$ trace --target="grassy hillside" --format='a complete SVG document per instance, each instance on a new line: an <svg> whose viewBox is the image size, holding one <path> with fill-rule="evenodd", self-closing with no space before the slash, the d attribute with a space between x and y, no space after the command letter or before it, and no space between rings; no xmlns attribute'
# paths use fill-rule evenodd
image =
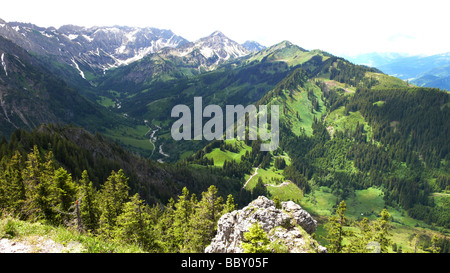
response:
<svg viewBox="0 0 450 273"><path fill-rule="evenodd" d="M106 241L95 236L62 227L56 227L52 225L44 224L38 222L33 223L16 219L9 217L0 219L0 239L5 239L11 242L2 241L4 245L0 246L6 252L10 253L15 251L31 253L123 253L141 253L146 252L138 246L120 241L114 242L110 241ZM8 250L5 246L10 246Z"/></svg>

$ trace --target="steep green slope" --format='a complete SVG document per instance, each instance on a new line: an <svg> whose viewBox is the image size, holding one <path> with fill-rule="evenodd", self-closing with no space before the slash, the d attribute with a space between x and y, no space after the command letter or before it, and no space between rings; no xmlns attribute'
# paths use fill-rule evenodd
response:
<svg viewBox="0 0 450 273"><path fill-rule="evenodd" d="M316 81L308 79L308 74L302 68L298 68L281 82L270 92L257 103L261 105L280 105L280 122L289 128L297 135L304 131L309 135L313 134L311 127L315 119L320 119L326 112L326 107L324 104L322 93Z"/></svg>
<svg viewBox="0 0 450 273"><path fill-rule="evenodd" d="M289 67L295 67L305 63L312 59L316 60L320 59L323 61L333 56L328 53L319 50L315 50L309 51L302 48L287 41L282 42L270 47L243 58L238 62L245 64L256 62L282 62L286 63Z"/></svg>

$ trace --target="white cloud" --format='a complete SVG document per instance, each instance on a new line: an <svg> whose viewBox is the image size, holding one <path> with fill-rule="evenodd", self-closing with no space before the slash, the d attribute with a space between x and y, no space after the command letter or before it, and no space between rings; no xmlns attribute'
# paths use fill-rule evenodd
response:
<svg viewBox="0 0 450 273"><path fill-rule="evenodd" d="M376 1L336 0L309 1L289 0L257 1L249 0L230 0L226 1L206 0L180 1L176 0L154 1L139 1L133 0L123 1L102 1L82 0L66 2L50 0L33 1L15 0L2 3L0 18L9 21L18 21L29 22L42 26L60 26L64 24L71 24L87 26L102 25L114 25L147 26L168 29L190 40L196 40L218 29L234 40L242 43L246 40L255 40L267 46L287 40L307 49L319 48L334 54L349 54L357 52L386 51L394 51L430 54L450 51L449 44L448 25L445 1L431 0L423 1L383 0Z"/></svg>

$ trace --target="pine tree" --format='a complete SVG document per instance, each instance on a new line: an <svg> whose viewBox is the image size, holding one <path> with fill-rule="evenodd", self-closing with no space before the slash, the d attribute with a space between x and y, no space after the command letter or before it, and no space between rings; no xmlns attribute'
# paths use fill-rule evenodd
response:
<svg viewBox="0 0 450 273"><path fill-rule="evenodd" d="M222 214L228 213L233 211L236 210L236 205L233 197L230 193L227 198L226 205L225 203L224 209Z"/></svg>
<svg viewBox="0 0 450 273"><path fill-rule="evenodd" d="M72 180L71 176L64 168L58 168L54 173L54 180L56 191L57 201L61 210L68 213L70 207L72 206L76 198L76 194L77 190L76 186Z"/></svg>
<svg viewBox="0 0 450 273"><path fill-rule="evenodd" d="M123 207L123 213L118 216L117 221L117 226L115 229L115 237L122 241L130 243L138 244L145 249L149 250L154 243L154 238L152 233L152 229L150 216L148 212L148 207L144 205L144 201L140 199L139 194L135 194L135 195L131 197L129 202L125 203Z"/></svg>
<svg viewBox="0 0 450 273"><path fill-rule="evenodd" d="M102 232L106 237L110 237L113 230L117 223L117 218L122 212L124 204L128 198L128 192L129 188L127 183L128 179L124 174L122 169L117 172L113 171L104 184L101 190L100 195L101 204L100 205L100 227Z"/></svg>
<svg viewBox="0 0 450 273"><path fill-rule="evenodd" d="M189 221L191 216L193 212L193 208L192 204L189 199L189 191L185 186L182 191L182 195L179 196L176 205L175 203L175 208L173 226L173 234L176 245L183 249L188 239L187 232L189 228Z"/></svg>
<svg viewBox="0 0 450 273"><path fill-rule="evenodd" d="M81 217L84 228L88 230L93 232L98 229L99 221L99 210L98 203L96 197L97 194L93 185L89 178L87 171L83 171L81 180L79 181L80 185L80 194L79 192L81 203L80 205Z"/></svg>
<svg viewBox="0 0 450 273"><path fill-rule="evenodd" d="M353 235L348 231L343 228L348 225L348 221L345 216L346 206L345 201L341 201L339 205L336 210L336 215L330 217L327 224L324 226L327 231L327 237L323 239L328 240L329 244L327 246L329 253L341 253L344 247L343 242L345 236Z"/></svg>
<svg viewBox="0 0 450 273"><path fill-rule="evenodd" d="M177 252L177 247L175 243L173 232L174 212L175 214L174 207L175 202L173 198L170 198L168 202L164 208L162 215L158 218L158 222L155 226L155 242L158 248L161 249L161 252L168 252L172 253Z"/></svg>
<svg viewBox="0 0 450 273"><path fill-rule="evenodd" d="M245 253L271 253L270 245L270 241L267 235L258 222L250 227L248 232L244 232L244 240L241 244L242 248L243 248Z"/></svg>
<svg viewBox="0 0 450 273"><path fill-rule="evenodd" d="M23 182L22 173L21 154L16 150L14 154L10 159L6 161L3 169L4 170L0 169L0 208L4 209L6 212L11 213L15 215L19 215L22 209L23 204L26 198L25 191L25 186Z"/></svg>
<svg viewBox="0 0 450 273"><path fill-rule="evenodd" d="M285 168L286 167L286 163L284 158L281 157L277 157L275 161L275 166L276 168L281 170Z"/></svg>
<svg viewBox="0 0 450 273"><path fill-rule="evenodd" d="M419 246L420 238L419 234L416 234L413 238L411 242L411 243L414 247L414 253L417 253L417 250L421 248Z"/></svg>
<svg viewBox="0 0 450 273"><path fill-rule="evenodd" d="M391 226L388 220L392 217L391 216L387 210L385 209L384 208L380 215L381 217L374 223L375 235L374 237L376 241L380 244L381 252L386 254L387 250L388 252L387 247L391 245L392 242L390 238L391 234L390 232Z"/></svg>
<svg viewBox="0 0 450 273"><path fill-rule="evenodd" d="M50 222L55 222L56 213L53 208L55 204L55 200L53 180L54 168L53 154L49 152L46 157L46 162L41 158L40 153L36 145L35 145L32 152L27 155L27 160L25 163L25 168L22 174L23 181L26 189L26 201L24 205L25 213L29 219L36 220L42 218Z"/></svg>
<svg viewBox="0 0 450 273"><path fill-rule="evenodd" d="M367 253L370 249L368 248L368 244L372 241L373 237L373 230L366 217L364 217L361 221L356 223L356 227L360 230L360 234L354 236L350 239L350 243L348 247L347 248L347 252L354 253Z"/></svg>
<svg viewBox="0 0 450 273"><path fill-rule="evenodd" d="M252 190L252 195L256 198L260 196L266 196L267 194L267 189L263 182L262 178L260 177L259 177L255 186Z"/></svg>
<svg viewBox="0 0 450 273"><path fill-rule="evenodd" d="M189 235L190 240L188 248L190 252L203 252L204 248L210 243L215 234L217 226L217 223L222 214L223 208L223 198L217 195L217 188L213 185L208 188L207 192L202 192L202 198L195 207L195 211L191 218L190 224Z"/></svg>
<svg viewBox="0 0 450 273"><path fill-rule="evenodd" d="M24 211L28 218L38 218L40 211L37 205L37 193L36 195L37 188L40 183L40 179L43 167L42 166L42 162L37 146L34 146L33 151L27 155L27 160L25 163L25 167L22 173L24 184L26 188L26 202L24 205Z"/></svg>
<svg viewBox="0 0 450 273"><path fill-rule="evenodd" d="M431 245L427 250L432 252L433 253L439 253L441 249L438 245L439 241L438 237L435 235L434 234L431 241Z"/></svg>

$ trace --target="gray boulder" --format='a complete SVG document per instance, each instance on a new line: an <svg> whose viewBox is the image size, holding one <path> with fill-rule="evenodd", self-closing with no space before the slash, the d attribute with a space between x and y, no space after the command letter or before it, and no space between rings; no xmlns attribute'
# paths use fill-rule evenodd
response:
<svg viewBox="0 0 450 273"><path fill-rule="evenodd" d="M282 208L277 210L274 202L263 196L261 196L242 209L233 211L222 216L218 222L217 233L210 244L205 250L206 253L242 253L243 251L241 244L244 239L244 233L249 231L249 227L258 222L267 234L271 242L277 242L280 247L277 251L296 253L317 253L326 252L326 248L320 246L318 242L311 237L311 234L315 232L317 225L317 221L313 219L309 213L304 210L297 204L291 201L287 202L281 202Z"/></svg>

